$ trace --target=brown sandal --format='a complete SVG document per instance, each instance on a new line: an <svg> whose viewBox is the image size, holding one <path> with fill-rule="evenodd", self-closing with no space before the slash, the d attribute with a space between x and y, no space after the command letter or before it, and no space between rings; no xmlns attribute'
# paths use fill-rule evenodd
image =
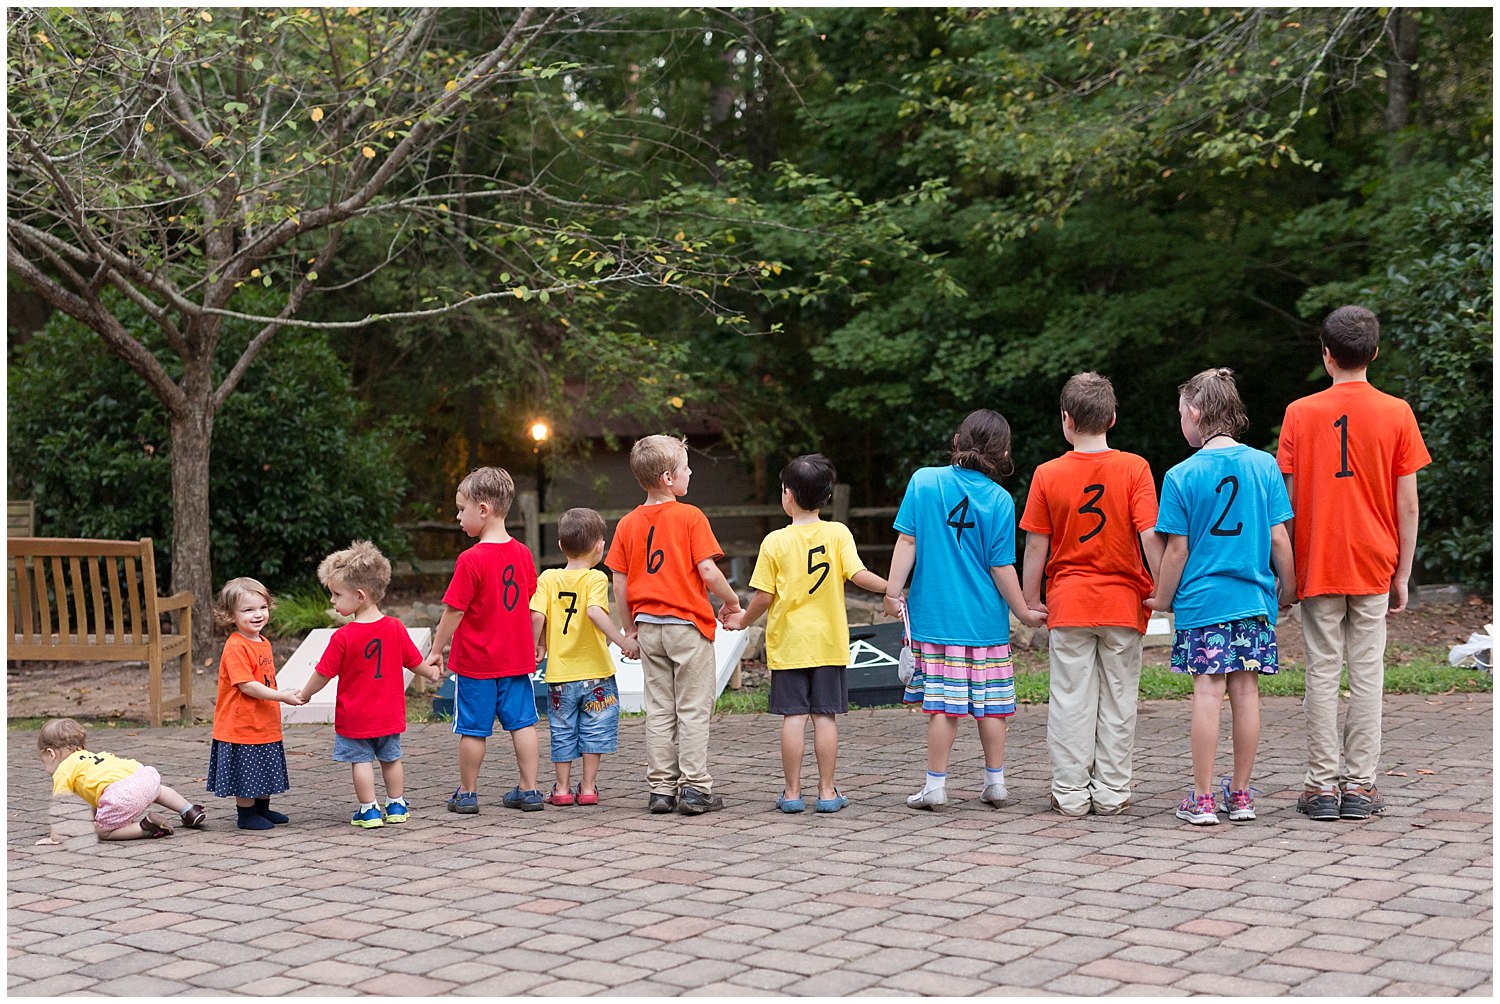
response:
<svg viewBox="0 0 1500 1004"><path fill-rule="evenodd" d="M172 835L173 829L168 825L160 821L148 813L140 821L140 826L149 838L160 838Z"/></svg>

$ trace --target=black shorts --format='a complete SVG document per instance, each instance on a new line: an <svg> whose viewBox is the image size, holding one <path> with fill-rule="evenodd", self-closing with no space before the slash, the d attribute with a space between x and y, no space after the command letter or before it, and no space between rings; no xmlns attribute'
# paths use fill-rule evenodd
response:
<svg viewBox="0 0 1500 1004"><path fill-rule="evenodd" d="M772 670L768 709L769 713L790 716L814 714L842 714L848 711L848 698L846 666L822 666L806 668Z"/></svg>

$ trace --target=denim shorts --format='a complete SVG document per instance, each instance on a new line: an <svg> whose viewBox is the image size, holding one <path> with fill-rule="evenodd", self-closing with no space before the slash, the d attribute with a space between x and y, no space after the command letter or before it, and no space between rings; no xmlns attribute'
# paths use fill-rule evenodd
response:
<svg viewBox="0 0 1500 1004"><path fill-rule="evenodd" d="M495 719L499 719L503 731L512 732L535 725L539 720L530 675L483 679L454 675L454 715L453 732L462 736L487 737L492 736Z"/></svg>
<svg viewBox="0 0 1500 1004"><path fill-rule="evenodd" d="M617 751L619 714L620 710L617 685L613 677L548 685L551 760L555 763L571 762L583 754L611 754Z"/></svg>
<svg viewBox="0 0 1500 1004"><path fill-rule="evenodd" d="M352 763L364 763L377 760L383 763L399 760L402 756L400 733L381 737L361 738L352 738L336 735L333 748L332 759L337 762Z"/></svg>

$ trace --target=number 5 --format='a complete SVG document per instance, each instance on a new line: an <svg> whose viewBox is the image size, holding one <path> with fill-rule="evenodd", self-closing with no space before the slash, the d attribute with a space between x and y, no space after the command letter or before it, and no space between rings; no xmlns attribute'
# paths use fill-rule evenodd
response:
<svg viewBox="0 0 1500 1004"><path fill-rule="evenodd" d="M808 555L808 575L818 574L818 570L822 570L818 580L809 590L810 596L822 585L830 571L830 565L826 560L815 564L813 559L815 554L822 553L826 554L826 546L820 545L809 550Z"/></svg>

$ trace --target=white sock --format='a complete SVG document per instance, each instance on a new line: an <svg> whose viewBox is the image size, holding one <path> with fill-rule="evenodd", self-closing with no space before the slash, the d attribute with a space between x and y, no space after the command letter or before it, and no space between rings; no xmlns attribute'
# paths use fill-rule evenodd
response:
<svg viewBox="0 0 1500 1004"><path fill-rule="evenodd" d="M985 769L985 783L986 787L998 784L1004 786L1004 768L991 769L987 767Z"/></svg>
<svg viewBox="0 0 1500 1004"><path fill-rule="evenodd" d="M360 803L360 811L363 812L373 808L378 808L378 803L373 802L371 803Z"/></svg>
<svg viewBox="0 0 1500 1004"><path fill-rule="evenodd" d="M947 772L937 773L928 771L926 775L926 779L922 793L924 794L933 791L945 791Z"/></svg>

